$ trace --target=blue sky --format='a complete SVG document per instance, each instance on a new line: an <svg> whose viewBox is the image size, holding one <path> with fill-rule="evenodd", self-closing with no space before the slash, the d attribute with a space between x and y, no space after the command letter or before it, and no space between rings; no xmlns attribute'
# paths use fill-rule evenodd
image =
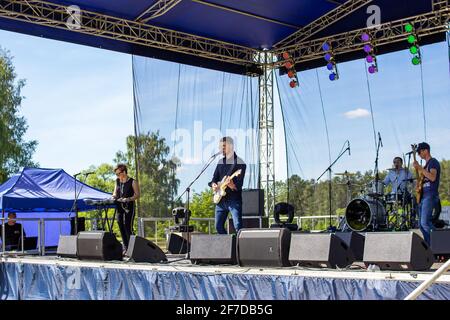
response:
<svg viewBox="0 0 450 320"><path fill-rule="evenodd" d="M26 79L22 112L29 124L27 139L36 139L40 142L34 158L43 167L62 168L73 174L92 165L111 163L116 151L125 149L125 137L133 132L132 58L128 55L8 32L0 30L0 45L11 52L18 77ZM410 52L403 51L378 57L380 72L369 77L376 130L381 132L385 144L380 154L380 169L388 169L394 156L410 151L410 144L424 140L423 133L420 67L412 66ZM334 168L335 172L373 169L375 153L364 61L358 60L338 65L341 77L339 81L329 82L326 68L317 69L329 130L332 159L337 155L345 140L349 139L352 146L352 157L345 156ZM315 69L299 73L300 87L293 90L289 88L287 77L280 77L279 83L286 115L291 123L301 170L291 161L293 171L305 178L316 178L328 165L328 150ZM422 47L425 97L427 116L428 140L432 146L432 153L439 159L450 159L450 84L448 50L446 42ZM218 104L220 106L222 74L214 71L183 67L184 80L182 84L184 92L180 104L184 111L179 117L179 127L191 129L195 121L203 121L204 130L218 127ZM149 78L141 82L141 90L149 103L143 103L145 114L145 130L160 129L171 145L170 135L175 126L177 65L165 62L149 62L147 71ZM242 79L234 76L226 76L227 89L225 102L226 124L237 127L238 114L229 110L239 110L242 99ZM278 178L285 178L284 155L284 141L278 139L276 143L276 174ZM194 177L201 165L186 164L180 171L181 189ZM212 169L193 188L198 191L204 188L212 173ZM280 120L279 104L276 104L276 120Z"/></svg>

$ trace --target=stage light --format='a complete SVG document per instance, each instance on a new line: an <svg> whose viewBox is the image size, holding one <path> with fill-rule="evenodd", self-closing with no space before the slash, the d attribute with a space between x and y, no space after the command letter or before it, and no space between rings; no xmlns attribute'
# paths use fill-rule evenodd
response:
<svg viewBox="0 0 450 320"><path fill-rule="evenodd" d="M284 52L282 55L285 60L289 59L290 57L289 53L288 52Z"/></svg>
<svg viewBox="0 0 450 320"><path fill-rule="evenodd" d="M334 81L338 79L337 74L333 72L333 74L332 72L329 76L329 79L332 81Z"/></svg>
<svg viewBox="0 0 450 320"><path fill-rule="evenodd" d="M328 62L332 59L332 55L329 53L327 53L324 57L324 59Z"/></svg>
<svg viewBox="0 0 450 320"><path fill-rule="evenodd" d="M288 73L287 72L289 78L293 78L295 76L295 72L293 70L289 70Z"/></svg>
<svg viewBox="0 0 450 320"><path fill-rule="evenodd" d="M286 62L284 65L286 69L291 69L293 66L294 65L290 62Z"/></svg>
<svg viewBox="0 0 450 320"><path fill-rule="evenodd" d="M417 54L418 52L418 47L414 45L410 47L410 50L411 54Z"/></svg>
<svg viewBox="0 0 450 320"><path fill-rule="evenodd" d="M413 35L409 35L407 39L408 43L413 44L417 41L417 38Z"/></svg>
<svg viewBox="0 0 450 320"><path fill-rule="evenodd" d="M375 65L371 65L368 69L369 73L372 74L376 73L377 71L377 69Z"/></svg>
<svg viewBox="0 0 450 320"><path fill-rule="evenodd" d="M410 23L409 23L405 25L405 30L407 33L411 33L413 30L414 29L412 24Z"/></svg>
<svg viewBox="0 0 450 320"><path fill-rule="evenodd" d="M323 51L329 51L331 49L331 45L329 43L325 42L322 46Z"/></svg>
<svg viewBox="0 0 450 320"><path fill-rule="evenodd" d="M370 37L369 34L365 33L363 33L361 37L361 39L363 42L367 42L370 41Z"/></svg>
<svg viewBox="0 0 450 320"><path fill-rule="evenodd" d="M418 65L421 64L421 58L418 56L414 56L412 60L412 64L414 65Z"/></svg>
<svg viewBox="0 0 450 320"><path fill-rule="evenodd" d="M370 53L372 50L373 49L371 45L370 44L366 44L365 46L364 44L364 50L366 53Z"/></svg>
<svg viewBox="0 0 450 320"><path fill-rule="evenodd" d="M330 63L327 64L327 69L331 71L333 70L334 66L334 64L330 62Z"/></svg>
<svg viewBox="0 0 450 320"><path fill-rule="evenodd" d="M296 88L294 87L298 86L298 82L296 80L292 80L290 83L290 87L292 88Z"/></svg>
<svg viewBox="0 0 450 320"><path fill-rule="evenodd" d="M372 55L368 55L366 58L366 61L369 63L373 63L374 61L374 57Z"/></svg>

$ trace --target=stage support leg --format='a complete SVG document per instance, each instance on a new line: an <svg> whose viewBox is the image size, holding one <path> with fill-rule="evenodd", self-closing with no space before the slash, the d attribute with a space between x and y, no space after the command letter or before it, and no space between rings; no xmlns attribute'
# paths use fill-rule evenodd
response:
<svg viewBox="0 0 450 320"><path fill-rule="evenodd" d="M274 70L272 66L273 58L273 54L268 52L261 52L258 58L263 68L263 73L259 78L259 184L260 188L264 189L265 195L265 215L269 217L273 213L275 198L274 143L274 109L273 96L274 90L273 86L274 74Z"/></svg>

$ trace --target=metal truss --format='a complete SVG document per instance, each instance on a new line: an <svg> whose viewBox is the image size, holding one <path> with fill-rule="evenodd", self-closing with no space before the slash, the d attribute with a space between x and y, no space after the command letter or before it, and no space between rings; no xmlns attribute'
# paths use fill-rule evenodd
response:
<svg viewBox="0 0 450 320"><path fill-rule="evenodd" d="M319 32L345 17L364 6L373 1L374 0L349 0L344 3L301 29L282 40L275 44L275 47L284 47L299 43L309 38L313 35Z"/></svg>
<svg viewBox="0 0 450 320"><path fill-rule="evenodd" d="M0 0L0 17L61 29L97 36L160 49L172 51L235 64L247 66L254 65L254 57L259 51L246 47L180 32L153 26L139 22L122 19L93 12L82 10L80 18L79 28L68 27L68 21L73 18L68 7L37 0Z"/></svg>
<svg viewBox="0 0 450 320"><path fill-rule="evenodd" d="M323 56L322 46L324 42L329 42L332 46L334 55L337 55L351 52L361 50L362 44L360 37L363 32L369 33L372 39L372 43L375 47L397 42L405 41L405 35L404 26L408 23L412 23L415 27L416 33L419 38L448 31L450 19L450 7L445 3L440 9L424 14L395 21L379 25L378 28L360 29L331 36L298 43L274 50L274 53L279 56L284 52L289 52L295 63L303 62L318 59ZM275 62L275 67L282 65L284 61Z"/></svg>
<svg viewBox="0 0 450 320"><path fill-rule="evenodd" d="M268 216L273 213L275 200L275 181L274 138L274 114L273 91L274 69L270 66L274 56L270 51L264 51L258 56L260 65L263 65L263 74L259 76L259 162L259 167L260 187L265 191L265 215Z"/></svg>
<svg viewBox="0 0 450 320"><path fill-rule="evenodd" d="M144 23L152 19L156 18L165 14L166 13L179 3L182 1L180 0L157 0L153 5L146 10L135 19L135 21L143 22Z"/></svg>

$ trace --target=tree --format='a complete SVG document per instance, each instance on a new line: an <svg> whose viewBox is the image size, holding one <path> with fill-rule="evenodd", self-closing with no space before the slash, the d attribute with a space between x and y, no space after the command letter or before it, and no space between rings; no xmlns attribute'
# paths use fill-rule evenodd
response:
<svg viewBox="0 0 450 320"><path fill-rule="evenodd" d="M138 178L141 191L141 196L139 200L139 215L153 217L169 216L171 208L174 206L173 201L178 189L179 181L176 177L177 163L175 159L169 158L170 149L163 137L160 137L159 131L139 135L138 137L130 136L127 139L127 152L118 151L114 162L127 164L129 168L129 172L136 172L137 165L139 174Z"/></svg>
<svg viewBox="0 0 450 320"><path fill-rule="evenodd" d="M4 182L10 175L17 172L23 167L33 167L39 165L32 161L32 156L35 151L37 144L36 140L24 141L24 135L28 128L25 117L18 115L23 97L20 92L25 84L25 80L19 79L18 81L9 53L4 51L0 47L0 183Z"/></svg>

